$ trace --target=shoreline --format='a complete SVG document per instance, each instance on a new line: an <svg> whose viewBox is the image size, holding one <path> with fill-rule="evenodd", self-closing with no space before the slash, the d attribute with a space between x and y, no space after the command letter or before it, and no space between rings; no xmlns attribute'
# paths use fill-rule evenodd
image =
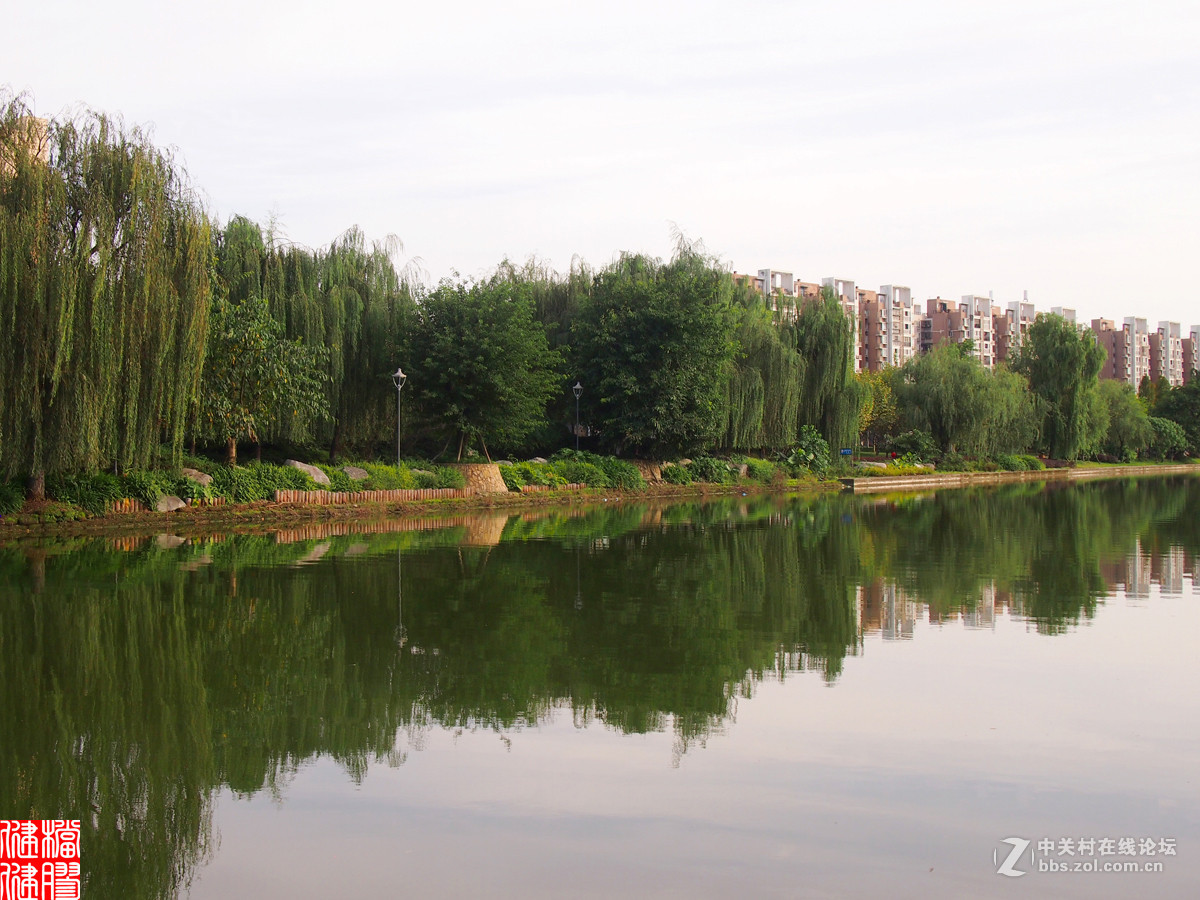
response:
<svg viewBox="0 0 1200 900"><path fill-rule="evenodd" d="M927 475L877 476L785 484L740 483L736 484L650 485L640 492L589 488L521 493L473 494L463 497L405 501L368 501L336 504L292 503L271 501L191 507L166 513L144 511L112 512L79 520L20 523L0 519L0 546L63 539L146 536L167 533L188 537L243 533L268 533L326 523L385 521L390 519L451 517L476 512L533 510L625 502L701 499L705 497L826 493L899 493L1034 481L1075 481L1200 473L1200 463L1174 464L1090 466L1029 471L965 472L934 473Z"/></svg>
<svg viewBox="0 0 1200 900"><path fill-rule="evenodd" d="M1073 481L1109 478L1124 478L1178 474L1200 474L1200 463L1161 463L1157 464L1140 464L1051 468L1034 471L959 472L934 473L925 475L877 476L839 479L843 492L858 494L915 491L934 489L1035 481Z"/></svg>
<svg viewBox="0 0 1200 900"><path fill-rule="evenodd" d="M23 524L0 520L0 546L49 539L128 537L168 533L188 537L237 533L268 533L321 523L383 521L396 518L455 516L477 512L532 510L640 501L701 499L706 497L798 493L836 493L840 487L834 480L773 486L757 483L730 484L652 485L641 491L592 488L522 493L473 494L461 497L406 501L369 501L333 504L289 503L266 500L249 503L191 507L167 513L145 511L113 512L78 520Z"/></svg>

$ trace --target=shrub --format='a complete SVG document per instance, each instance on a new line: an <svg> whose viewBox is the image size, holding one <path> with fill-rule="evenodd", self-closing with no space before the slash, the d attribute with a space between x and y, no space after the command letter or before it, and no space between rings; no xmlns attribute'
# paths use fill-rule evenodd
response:
<svg viewBox="0 0 1200 900"><path fill-rule="evenodd" d="M51 499L75 505L95 514L102 514L111 502L119 500L126 495L126 488L117 476L105 473L98 473L93 475L69 476L59 476L46 480L46 494Z"/></svg>
<svg viewBox="0 0 1200 900"><path fill-rule="evenodd" d="M775 478L779 468L773 463L769 461L759 459L749 458L744 461L747 467L747 476L753 480L766 484L771 483Z"/></svg>
<svg viewBox="0 0 1200 900"><path fill-rule="evenodd" d="M139 500L151 510L155 508L162 496L175 493L178 488L178 478L163 472L155 471L135 471L127 474L124 479L124 495Z"/></svg>
<svg viewBox="0 0 1200 900"><path fill-rule="evenodd" d="M362 489L369 490L406 490L413 489L416 485L416 480L409 468L377 463L362 463L358 465L368 473L368 479L361 484Z"/></svg>
<svg viewBox="0 0 1200 900"><path fill-rule="evenodd" d="M232 467L224 466L214 467L211 492L232 502L243 503L273 498L275 490L313 490L318 487L309 475L295 468L255 462L245 467Z"/></svg>
<svg viewBox="0 0 1200 900"><path fill-rule="evenodd" d="M688 469L684 466L671 464L673 465L664 466L661 471L663 481L671 484L682 485L690 485L693 481L692 476Z"/></svg>
<svg viewBox="0 0 1200 900"><path fill-rule="evenodd" d="M894 437L891 444L891 449L901 455L912 455L920 461L925 462L933 460L937 455L938 450L937 445L930 433L922 430L911 430Z"/></svg>
<svg viewBox="0 0 1200 900"><path fill-rule="evenodd" d="M953 472L962 472L969 471L969 464L966 458L961 454L957 452L947 452L938 460L937 467L938 471Z"/></svg>
<svg viewBox="0 0 1200 900"><path fill-rule="evenodd" d="M996 458L996 462L1000 469L1006 471L1023 471L1027 469L1024 461L1020 456L1012 454L999 454Z"/></svg>
<svg viewBox="0 0 1200 900"><path fill-rule="evenodd" d="M417 489L432 489L437 487L437 476L434 471L422 470L418 470L413 472L414 477Z"/></svg>
<svg viewBox="0 0 1200 900"><path fill-rule="evenodd" d="M465 478L461 471L452 467L439 467L434 471L435 479L435 487L446 489L463 489L466 483Z"/></svg>
<svg viewBox="0 0 1200 900"><path fill-rule="evenodd" d="M321 464L316 465L330 480L329 486L320 486L330 491L337 492L352 492L359 489L359 485L339 466L332 466Z"/></svg>
<svg viewBox="0 0 1200 900"><path fill-rule="evenodd" d="M564 483L583 484L589 487L597 487L602 488L611 486L609 479L602 469L592 463L571 459L564 459L551 464L554 471L563 479Z"/></svg>
<svg viewBox="0 0 1200 900"><path fill-rule="evenodd" d="M503 464L498 466L501 476L505 483L509 491L519 491L526 483L517 466Z"/></svg>
<svg viewBox="0 0 1200 900"><path fill-rule="evenodd" d="M1158 417L1151 417L1149 421L1153 431L1153 436L1147 453L1151 458L1160 460L1171 459L1186 459L1188 448L1188 441L1186 433L1180 425L1169 419Z"/></svg>
<svg viewBox="0 0 1200 900"><path fill-rule="evenodd" d="M25 493L20 487L12 482L0 481L0 517L14 514L21 509L24 503Z"/></svg>
<svg viewBox="0 0 1200 900"><path fill-rule="evenodd" d="M1046 468L1045 464L1038 457L1030 455L1020 455L1019 457L1022 461L1026 469L1030 471L1041 471Z"/></svg>
<svg viewBox="0 0 1200 900"><path fill-rule="evenodd" d="M641 490L645 488L645 481L637 467L631 463L612 456L604 456L587 451L576 451L572 449L563 449L553 455L552 462L571 460L590 464L601 470L607 478L607 486L627 490Z"/></svg>
<svg viewBox="0 0 1200 900"><path fill-rule="evenodd" d="M813 425L806 425L801 428L797 443L783 461L794 474L803 469L819 475L824 473L830 463L830 450L828 444Z"/></svg>
<svg viewBox="0 0 1200 900"><path fill-rule="evenodd" d="M694 481L717 484L723 484L732 480L730 469L725 461L710 457L698 457L690 462L687 467Z"/></svg>

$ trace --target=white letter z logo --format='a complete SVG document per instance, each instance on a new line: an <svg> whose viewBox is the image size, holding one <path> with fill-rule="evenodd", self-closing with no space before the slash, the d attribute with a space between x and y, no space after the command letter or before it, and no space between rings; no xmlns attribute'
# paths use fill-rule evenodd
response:
<svg viewBox="0 0 1200 900"><path fill-rule="evenodd" d="M997 873L1003 875L1011 877L1019 877L1028 873L1015 869L1014 865L1029 846L1031 841L1023 838L1011 837L1003 839L1002 843L1010 844L1013 848L1004 861L998 865ZM998 852L993 850L993 862L996 863L998 858Z"/></svg>

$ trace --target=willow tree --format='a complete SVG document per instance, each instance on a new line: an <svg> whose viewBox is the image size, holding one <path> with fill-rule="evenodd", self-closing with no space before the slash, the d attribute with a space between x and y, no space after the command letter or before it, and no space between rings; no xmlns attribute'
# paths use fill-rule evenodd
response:
<svg viewBox="0 0 1200 900"><path fill-rule="evenodd" d="M1043 447L1053 457L1072 460L1095 449L1104 437L1104 430L1092 427L1100 400L1098 392L1099 373L1104 363L1105 353L1090 330L1079 331L1073 324L1056 315L1039 314L1022 343L1012 368L1027 377L1032 391L1037 395L1042 412L1041 431Z"/></svg>
<svg viewBox="0 0 1200 900"><path fill-rule="evenodd" d="M740 287L734 292L740 308L740 319L735 336L738 350L727 385L725 447L739 450L764 449L785 449L795 444L801 391L805 371L804 360L795 349L784 343L783 336L758 292L748 287Z"/></svg>
<svg viewBox="0 0 1200 900"><path fill-rule="evenodd" d="M209 221L174 158L154 146L144 132L94 112L69 121L35 119L21 97L0 105L0 326L6 339L0 343L0 474L29 476L31 496L40 497L46 473L147 466L160 443L180 452L189 408L197 389L207 325L211 241Z"/></svg>
<svg viewBox="0 0 1200 900"><path fill-rule="evenodd" d="M845 314L832 288L823 287L819 300L805 305L788 331L795 348L803 358L805 363L798 417L798 425L811 424L818 428L832 448L852 446L857 439L859 411L866 390L854 377L855 341L852 322Z"/></svg>

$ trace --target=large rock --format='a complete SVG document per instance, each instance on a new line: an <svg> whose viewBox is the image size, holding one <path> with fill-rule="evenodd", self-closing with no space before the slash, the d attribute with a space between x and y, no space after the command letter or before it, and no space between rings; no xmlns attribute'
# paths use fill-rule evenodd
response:
<svg viewBox="0 0 1200 900"><path fill-rule="evenodd" d="M348 465L343 467L343 470L348 477L355 481L366 481L369 477L369 473L360 467Z"/></svg>
<svg viewBox="0 0 1200 900"><path fill-rule="evenodd" d="M329 478L322 470L315 466L303 463L292 459L289 459L284 461L284 466L289 466L297 469L307 474L318 484L324 486L329 486L331 483Z"/></svg>
<svg viewBox="0 0 1200 900"><path fill-rule="evenodd" d="M174 495L162 495L159 499L156 505L157 512L169 512L178 510L186 507L186 502Z"/></svg>
<svg viewBox="0 0 1200 900"><path fill-rule="evenodd" d="M211 484L212 480L212 476L198 470L190 468L182 468L181 473L187 478L198 483L203 486L207 486Z"/></svg>

